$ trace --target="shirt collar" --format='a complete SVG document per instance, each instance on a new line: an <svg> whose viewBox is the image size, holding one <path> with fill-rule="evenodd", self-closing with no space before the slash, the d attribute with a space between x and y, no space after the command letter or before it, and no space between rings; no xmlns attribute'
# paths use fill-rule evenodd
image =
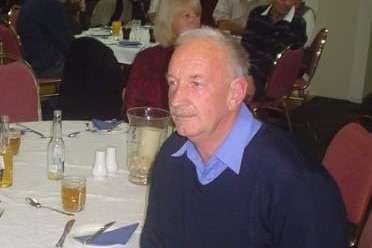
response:
<svg viewBox="0 0 372 248"><path fill-rule="evenodd" d="M237 119L229 133L222 144L217 150L214 155L211 159L216 158L237 174L240 172L241 162L244 151L245 148L259 129L261 127L262 123L253 117L252 113L248 109L244 103L240 109ZM190 160L200 160L200 158L190 157L192 153L193 155L198 154L191 151L196 151L196 148L192 142L188 140L179 150L175 152L172 156L177 157L187 153Z"/></svg>
<svg viewBox="0 0 372 248"><path fill-rule="evenodd" d="M292 7L289 12L288 12L286 16L284 16L282 20L284 20L288 22L291 22L295 14L295 8L293 5ZM271 3L261 14L261 16L267 16L269 13L272 7Z"/></svg>

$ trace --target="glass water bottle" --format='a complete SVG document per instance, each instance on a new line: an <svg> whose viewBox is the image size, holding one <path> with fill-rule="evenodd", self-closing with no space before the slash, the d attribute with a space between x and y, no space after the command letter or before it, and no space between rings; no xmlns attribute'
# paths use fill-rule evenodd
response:
<svg viewBox="0 0 372 248"><path fill-rule="evenodd" d="M9 117L3 114L0 118L0 188L12 186L13 176L13 156L12 151L9 144Z"/></svg>
<svg viewBox="0 0 372 248"><path fill-rule="evenodd" d="M48 145L47 156L47 175L49 179L54 180L58 180L63 178L64 174L64 165L65 151L64 142L62 138L62 114L61 110L54 110L53 127L53 135Z"/></svg>

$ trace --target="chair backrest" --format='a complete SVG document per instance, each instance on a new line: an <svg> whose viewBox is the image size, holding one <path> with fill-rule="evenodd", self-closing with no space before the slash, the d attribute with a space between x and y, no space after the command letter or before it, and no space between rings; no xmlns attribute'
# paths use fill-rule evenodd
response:
<svg viewBox="0 0 372 248"><path fill-rule="evenodd" d="M121 94L124 86L124 77L119 64L116 59L111 49L96 39L89 37L83 37L74 40L66 57L64 69L62 76L62 82L59 89L60 95L60 106L64 114L64 119L82 119L89 120L94 118L105 119L113 119L111 118L123 119L120 112L122 100Z"/></svg>
<svg viewBox="0 0 372 248"><path fill-rule="evenodd" d="M370 212L370 213L367 220L365 225L361 234L360 240L358 243L358 248L372 248L372 212Z"/></svg>
<svg viewBox="0 0 372 248"><path fill-rule="evenodd" d="M16 27L16 24L18 16L22 7L19 5L13 5L9 11L8 14L9 25L10 24L14 27Z"/></svg>
<svg viewBox="0 0 372 248"><path fill-rule="evenodd" d="M306 82L307 82L307 86L309 85L312 79L315 74L317 68L324 49L326 42L327 42L328 30L327 28L322 28L317 34L312 42L310 47L305 51L305 60L306 66L303 77Z"/></svg>
<svg viewBox="0 0 372 248"><path fill-rule="evenodd" d="M266 97L279 103L285 98L291 94L295 80L299 72L304 51L302 47L294 49L287 47L284 51L278 54L276 59L274 62L274 66L266 85L265 92Z"/></svg>
<svg viewBox="0 0 372 248"><path fill-rule="evenodd" d="M15 61L0 65L0 114L5 114L9 116L11 122L15 122L36 121L41 120L40 100L39 99L38 86L34 75L29 66L21 61Z"/></svg>
<svg viewBox="0 0 372 248"><path fill-rule="evenodd" d="M21 57L23 56L21 44L17 35L13 27L3 21L0 21L0 43L2 44L0 49L1 49L0 53L12 54Z"/></svg>
<svg viewBox="0 0 372 248"><path fill-rule="evenodd" d="M372 193L372 133L368 132L360 123L352 122L347 124L341 129L336 134L333 138L327 149L323 159L323 163L337 183L340 189L346 208L349 222L356 226L355 232L352 238L353 243L358 237L365 221L368 208Z"/></svg>

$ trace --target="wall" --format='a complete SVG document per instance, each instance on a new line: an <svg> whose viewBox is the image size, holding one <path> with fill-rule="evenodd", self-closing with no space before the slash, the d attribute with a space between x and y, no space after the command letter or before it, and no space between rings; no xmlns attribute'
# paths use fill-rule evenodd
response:
<svg viewBox="0 0 372 248"><path fill-rule="evenodd" d="M368 57L366 71L366 78L365 82L364 95L372 95L372 22L371 20L370 31L370 39Z"/></svg>
<svg viewBox="0 0 372 248"><path fill-rule="evenodd" d="M329 28L328 42L325 49L317 71L309 90L310 94L321 96L342 99L346 99L355 102L361 102L364 96L370 92L364 92L366 76L368 55L370 39L372 12L372 0L356 0L352 1L346 0L327 0L316 2L317 7L317 31L324 27Z"/></svg>

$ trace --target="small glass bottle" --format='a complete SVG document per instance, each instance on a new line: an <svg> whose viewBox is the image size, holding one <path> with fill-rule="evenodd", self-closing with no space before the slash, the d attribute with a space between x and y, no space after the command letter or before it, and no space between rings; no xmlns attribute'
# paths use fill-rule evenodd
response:
<svg viewBox="0 0 372 248"><path fill-rule="evenodd" d="M13 176L13 156L12 151L9 144L9 117L6 115L2 115L0 118L0 188L12 186Z"/></svg>
<svg viewBox="0 0 372 248"><path fill-rule="evenodd" d="M54 110L53 127L53 135L48 145L47 156L47 175L49 179L54 180L58 180L63 178L64 174L64 167L65 149L64 142L62 138L62 114L61 110Z"/></svg>

